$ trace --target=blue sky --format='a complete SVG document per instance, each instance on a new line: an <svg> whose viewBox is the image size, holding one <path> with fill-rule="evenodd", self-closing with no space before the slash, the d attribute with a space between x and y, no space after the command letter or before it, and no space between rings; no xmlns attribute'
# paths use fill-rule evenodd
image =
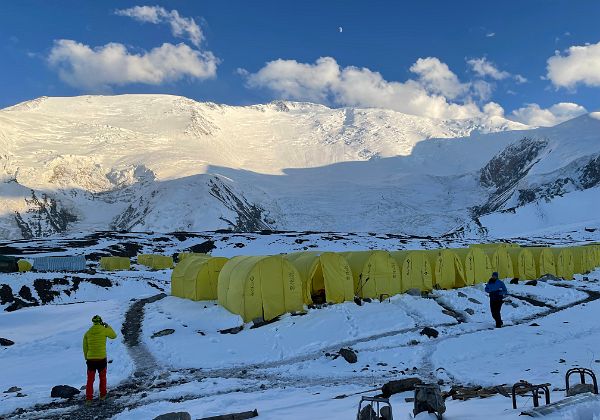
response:
<svg viewBox="0 0 600 420"><path fill-rule="evenodd" d="M550 125L583 112L600 109L600 1L537 0L493 2L477 1L383 1L379 0L225 1L55 1L9 0L0 2L0 49L3 59L0 68L0 108L43 95L64 96L94 93L166 93L229 104L248 104L280 99L308 100L334 106L377 106L424 116L456 118L486 114L502 115L525 122Z"/></svg>

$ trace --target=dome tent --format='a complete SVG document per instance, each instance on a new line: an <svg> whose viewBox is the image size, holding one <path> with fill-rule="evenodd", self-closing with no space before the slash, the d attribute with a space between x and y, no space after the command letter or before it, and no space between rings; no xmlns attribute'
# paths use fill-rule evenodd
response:
<svg viewBox="0 0 600 420"><path fill-rule="evenodd" d="M462 286L472 285L478 283L484 283L489 279L493 271L494 271L492 265L488 256L484 250L476 247L470 248L458 248L453 250L460 258L463 265L465 276L465 281Z"/></svg>
<svg viewBox="0 0 600 420"><path fill-rule="evenodd" d="M527 249L531 251L533 255L536 267L536 277L539 278L547 274L554 276L557 276L556 265L554 255L550 247L528 247Z"/></svg>
<svg viewBox="0 0 600 420"><path fill-rule="evenodd" d="M580 246L569 247L573 255L574 273L584 274L590 271L594 266L594 259L593 250L588 247Z"/></svg>
<svg viewBox="0 0 600 420"><path fill-rule="evenodd" d="M432 266L434 271L433 282L436 288L445 289L451 289L465 283L465 272L459 255L452 249L437 249L424 251Z"/></svg>
<svg viewBox="0 0 600 420"><path fill-rule="evenodd" d="M137 258L137 262L142 265L149 267L156 270L161 270L173 268L173 258L169 256L165 256L157 254L138 254Z"/></svg>
<svg viewBox="0 0 600 420"><path fill-rule="evenodd" d="M219 304L233 313L240 315L247 322L259 318L270 320L284 313L303 310L302 281L297 270L289 261L279 256L237 256L226 262L219 275L218 284L218 300Z"/></svg>
<svg viewBox="0 0 600 420"><path fill-rule="evenodd" d="M401 293L411 289L417 289L423 291L431 291L433 288L433 271L430 263L424 252L419 250L404 250L400 251L394 251L390 253L397 262L401 272Z"/></svg>
<svg viewBox="0 0 600 420"><path fill-rule="evenodd" d="M350 267L348 263L343 256L332 252L323 252L314 251L310 252L296 252L285 255L284 258L291 262L298 271L302 280L303 301L307 304L313 303L313 295L318 293L324 290L326 302L337 303L352 300L354 296L354 286L352 274Z"/></svg>
<svg viewBox="0 0 600 420"><path fill-rule="evenodd" d="M130 259L127 257L121 257L111 256L109 257L101 257L99 265L104 270L110 271L121 270L130 270Z"/></svg>
<svg viewBox="0 0 600 420"><path fill-rule="evenodd" d="M555 263L556 267L556 275L567 280L573 279L574 269L573 252L568 248L564 248L555 247L550 248L554 256Z"/></svg>
<svg viewBox="0 0 600 420"><path fill-rule="evenodd" d="M223 257L215 257L207 255L192 255L177 264L172 273L171 278L171 295L179 297L194 300L216 300L218 296L217 292L218 286L218 277L221 270L228 259Z"/></svg>
<svg viewBox="0 0 600 420"><path fill-rule="evenodd" d="M387 251L378 250L374 251L366 251L344 252L340 254L347 260L352 272L354 285L354 291L357 296L364 298L374 298L378 299L388 297L400 293L402 289L400 269L395 259Z"/></svg>
<svg viewBox="0 0 600 420"><path fill-rule="evenodd" d="M493 271L498 272L500 278L514 278L514 270L511 258L507 250L508 246L490 247L482 247L478 245L474 245L473 247L480 248L484 250L488 256L490 260Z"/></svg>
<svg viewBox="0 0 600 420"><path fill-rule="evenodd" d="M520 248L508 248L506 249L511 259L514 273L514 277L523 280L532 280L538 278L535 259L533 253L527 248Z"/></svg>

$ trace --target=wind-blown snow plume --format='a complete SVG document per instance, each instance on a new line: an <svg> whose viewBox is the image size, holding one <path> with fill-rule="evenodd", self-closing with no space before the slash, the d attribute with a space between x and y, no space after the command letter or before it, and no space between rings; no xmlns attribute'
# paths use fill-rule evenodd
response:
<svg viewBox="0 0 600 420"><path fill-rule="evenodd" d="M219 60L209 51L198 51L182 43L177 45L166 43L149 51L138 54L129 52L123 44L117 43L111 43L93 49L86 45L72 40L63 39L55 41L47 60L48 64L58 72L60 78L69 85L80 88L95 90L106 90L115 85L123 85L133 83L140 83L156 85L166 82L179 80L186 77L202 80L215 77Z"/></svg>
<svg viewBox="0 0 600 420"><path fill-rule="evenodd" d="M193 18L182 17L177 10L173 10L169 11L162 7L156 6L136 6L131 8L117 10L115 14L121 16L129 17L141 22L156 24L166 23L171 27L171 31L174 36L188 39L197 47L199 47L204 37L200 27Z"/></svg>

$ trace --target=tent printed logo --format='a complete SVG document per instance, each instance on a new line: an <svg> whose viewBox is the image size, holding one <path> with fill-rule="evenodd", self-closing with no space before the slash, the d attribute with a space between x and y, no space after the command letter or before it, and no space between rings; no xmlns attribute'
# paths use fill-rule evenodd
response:
<svg viewBox="0 0 600 420"><path fill-rule="evenodd" d="M249 279L249 284L250 296L254 296L255 294L255 280L254 276L250 276Z"/></svg>
<svg viewBox="0 0 600 420"><path fill-rule="evenodd" d="M290 272L288 275L289 285L289 289L290 291L294 291L295 289L295 276L293 272Z"/></svg>

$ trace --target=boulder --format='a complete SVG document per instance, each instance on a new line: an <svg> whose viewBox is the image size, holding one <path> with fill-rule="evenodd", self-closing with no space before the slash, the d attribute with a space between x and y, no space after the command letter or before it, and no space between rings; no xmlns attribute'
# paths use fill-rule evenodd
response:
<svg viewBox="0 0 600 420"><path fill-rule="evenodd" d="M191 415L187 412L169 412L171 413L166 413L158 416L153 419L154 420L192 420Z"/></svg>
<svg viewBox="0 0 600 420"><path fill-rule="evenodd" d="M219 333L224 334L236 334L242 331L244 327L243 325L240 326L231 328L220 330L219 329Z"/></svg>
<svg viewBox="0 0 600 420"><path fill-rule="evenodd" d="M429 338L437 338L439 334L439 332L433 328L429 327L425 327L420 333L421 335L425 335Z"/></svg>
<svg viewBox="0 0 600 420"><path fill-rule="evenodd" d="M258 416L258 412L255 408L255 410L243 412L214 416L208 417L204 417L198 420L244 420L253 418Z"/></svg>
<svg viewBox="0 0 600 420"><path fill-rule="evenodd" d="M510 280L510 284L517 284L519 283L519 279L518 278L514 278Z"/></svg>
<svg viewBox="0 0 600 420"><path fill-rule="evenodd" d="M463 311L466 313L470 315L474 315L475 313L475 311L474 310L470 308L467 308Z"/></svg>
<svg viewBox="0 0 600 420"><path fill-rule="evenodd" d="M541 281L548 281L550 280L555 281L559 281L562 279L551 274L544 274L538 279Z"/></svg>
<svg viewBox="0 0 600 420"><path fill-rule="evenodd" d="M483 303L478 300L474 298L468 298L469 301L475 304L477 304L481 305Z"/></svg>
<svg viewBox="0 0 600 420"><path fill-rule="evenodd" d="M412 289L409 289L404 293L412 296L421 297L422 295L421 290L416 288L410 288Z"/></svg>
<svg viewBox="0 0 600 420"><path fill-rule="evenodd" d="M459 297L466 298L467 296L466 294L460 291L457 293Z"/></svg>
<svg viewBox="0 0 600 420"><path fill-rule="evenodd" d="M170 335L172 334L176 331L173 329L163 329L163 330L156 332L153 334L152 334L151 338L155 338Z"/></svg>
<svg viewBox="0 0 600 420"><path fill-rule="evenodd" d="M406 379L390 381L383 385L382 390L382 395L384 398L388 398L392 395L408 391L412 391L415 389L415 385L422 384L422 380L415 377L411 377Z"/></svg>
<svg viewBox="0 0 600 420"><path fill-rule="evenodd" d="M4 338L0 337L0 346L10 346L14 345L14 342L11 340Z"/></svg>
<svg viewBox="0 0 600 420"><path fill-rule="evenodd" d="M347 362L352 364L357 362L357 356L355 352L352 349L348 348L341 348L339 351L339 355L343 357Z"/></svg>
<svg viewBox="0 0 600 420"><path fill-rule="evenodd" d="M82 392L78 389L68 385L59 385L53 387L51 391L51 398L62 398L69 399L81 393Z"/></svg>
<svg viewBox="0 0 600 420"><path fill-rule="evenodd" d="M537 280L531 280L524 283L526 284L524 285L535 286L537 285Z"/></svg>
<svg viewBox="0 0 600 420"><path fill-rule="evenodd" d="M16 386L13 386L11 387L2 393L15 393L21 391L22 389Z"/></svg>

